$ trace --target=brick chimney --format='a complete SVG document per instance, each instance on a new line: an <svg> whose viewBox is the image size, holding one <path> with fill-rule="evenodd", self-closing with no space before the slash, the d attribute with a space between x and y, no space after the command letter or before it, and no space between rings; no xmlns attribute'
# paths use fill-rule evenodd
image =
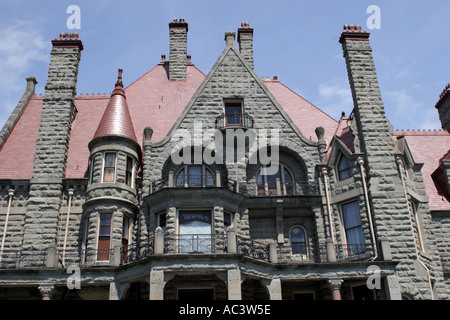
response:
<svg viewBox="0 0 450 320"><path fill-rule="evenodd" d="M253 51L253 28L249 26L249 22L243 22L242 21L241 26L238 30L238 38L239 48L240 52L252 69L254 68Z"/></svg>
<svg viewBox="0 0 450 320"><path fill-rule="evenodd" d="M439 99L435 106L438 111L439 116L441 123L442 128L445 130L450 131L450 84L447 84L447 85L442 92L439 97Z"/></svg>
<svg viewBox="0 0 450 320"><path fill-rule="evenodd" d="M186 80L187 51L187 41L188 23L182 18L178 19L180 20L176 19L169 23L170 39L170 49L169 72L169 80L174 81L182 81Z"/></svg>

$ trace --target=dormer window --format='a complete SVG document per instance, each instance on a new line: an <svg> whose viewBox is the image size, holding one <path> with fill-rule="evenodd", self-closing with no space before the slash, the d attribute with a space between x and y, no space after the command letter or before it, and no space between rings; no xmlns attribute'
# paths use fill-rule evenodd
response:
<svg viewBox="0 0 450 320"><path fill-rule="evenodd" d="M234 102L225 102L225 125L226 127L235 126L242 126L243 122L242 116L243 114L242 105L241 101L236 101Z"/></svg>
<svg viewBox="0 0 450 320"><path fill-rule="evenodd" d="M345 155L341 154L339 161L337 166L338 178L341 181L347 179L353 176L352 167L352 165L350 161Z"/></svg>

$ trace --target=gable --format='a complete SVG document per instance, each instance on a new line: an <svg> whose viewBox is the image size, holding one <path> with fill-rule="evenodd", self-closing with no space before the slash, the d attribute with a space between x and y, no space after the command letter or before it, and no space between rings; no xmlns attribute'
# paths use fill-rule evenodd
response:
<svg viewBox="0 0 450 320"><path fill-rule="evenodd" d="M182 113L163 140L152 144L153 147L161 146L168 142L177 129L192 128L192 123L201 121L204 129L214 127L216 119L224 114L224 101L228 99L241 100L243 105L243 111L254 119L254 129L278 129L282 132L295 134L306 145L315 146L316 143L305 137L290 117L278 102L262 81L248 65L234 45L226 47L207 76Z"/></svg>

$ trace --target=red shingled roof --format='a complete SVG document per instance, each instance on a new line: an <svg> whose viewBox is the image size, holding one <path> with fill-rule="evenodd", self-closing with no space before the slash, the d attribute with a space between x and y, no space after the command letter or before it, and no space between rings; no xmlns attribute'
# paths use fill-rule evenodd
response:
<svg viewBox="0 0 450 320"><path fill-rule="evenodd" d="M423 163L422 172L427 195L429 199L429 204L430 210L450 210L450 204L439 192L431 176L435 170L439 167L441 158L447 153L450 147L450 133L443 131L419 131L395 131L394 136L404 135L414 159L415 163Z"/></svg>

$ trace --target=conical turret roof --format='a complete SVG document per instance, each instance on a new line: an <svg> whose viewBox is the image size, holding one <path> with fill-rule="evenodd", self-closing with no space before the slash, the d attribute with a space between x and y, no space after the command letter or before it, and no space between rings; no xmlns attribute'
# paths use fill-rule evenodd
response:
<svg viewBox="0 0 450 320"><path fill-rule="evenodd" d="M128 138L136 142L137 144L137 140L134 128L129 111L126 99L125 91L123 87L122 76L123 69L119 69L118 79L116 83L115 88L111 95L111 97L102 118L94 135L93 139L104 136L120 136Z"/></svg>

